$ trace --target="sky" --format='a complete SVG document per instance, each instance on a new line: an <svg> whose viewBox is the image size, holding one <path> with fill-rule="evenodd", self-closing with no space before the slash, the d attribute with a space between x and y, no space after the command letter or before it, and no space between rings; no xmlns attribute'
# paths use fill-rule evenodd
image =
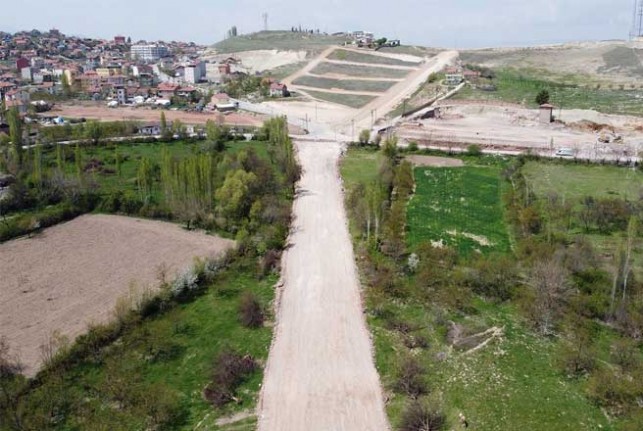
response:
<svg viewBox="0 0 643 431"><path fill-rule="evenodd" d="M371 31L380 36L401 39L403 44L458 48L475 48L497 46L519 46L590 40L627 39L632 21L634 0L392 0L181 0L116 0L102 1L80 0L5 0L0 18L0 31L10 31L57 28L66 34L90 37L111 38L116 35L130 36L134 40L177 40L211 44L221 40L231 26L236 25L241 34L263 29L262 13L267 13L269 30L289 29L294 25L329 32L360 30Z"/></svg>

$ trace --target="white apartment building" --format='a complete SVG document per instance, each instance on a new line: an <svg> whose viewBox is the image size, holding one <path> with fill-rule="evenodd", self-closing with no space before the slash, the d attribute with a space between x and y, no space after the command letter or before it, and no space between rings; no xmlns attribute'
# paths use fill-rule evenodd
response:
<svg viewBox="0 0 643 431"><path fill-rule="evenodd" d="M133 45L131 48L131 53L133 57L145 61L155 61L167 56L168 56L169 52L168 48L166 46L155 44L141 44L139 45Z"/></svg>

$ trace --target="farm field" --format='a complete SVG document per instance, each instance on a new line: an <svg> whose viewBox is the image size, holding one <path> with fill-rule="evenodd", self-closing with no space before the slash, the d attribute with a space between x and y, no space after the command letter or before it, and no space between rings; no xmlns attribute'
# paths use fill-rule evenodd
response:
<svg viewBox="0 0 643 431"><path fill-rule="evenodd" d="M507 231L502 214L500 167L486 167L468 166L459 168L416 168L414 172L417 186L416 193L409 204L408 217L408 243L412 248L424 242L442 243L456 248L465 255L475 250L505 252L509 250L509 243Z"/></svg>
<svg viewBox="0 0 643 431"><path fill-rule="evenodd" d="M536 195L543 197L550 193L556 193L562 198L572 200L575 204L580 205L582 199L587 196L600 197L604 198L611 197L637 201L643 192L643 175L641 171L611 166L591 166L583 165L528 162L523 168L523 172L527 179L530 186Z"/></svg>
<svg viewBox="0 0 643 431"><path fill-rule="evenodd" d="M71 340L85 331L89 323L104 323L110 320L118 299L128 295L130 288L135 287L141 291L150 288L157 289L159 268L164 268L170 278L191 265L195 257L217 256L234 245L232 241L198 233L185 231L175 224L107 215L87 215L50 228L33 238L16 239L0 245L0 272L3 276L2 293L3 300L0 306L0 336L6 336L12 345L18 346L29 375L34 375L41 361L39 346L45 344L53 333L57 331Z"/></svg>
<svg viewBox="0 0 643 431"><path fill-rule="evenodd" d="M328 59L359 63L372 64L377 64L408 67L417 67L420 59L418 56L418 62L414 62L399 60L395 58L373 55L340 49L338 49L328 56Z"/></svg>
<svg viewBox="0 0 643 431"><path fill-rule="evenodd" d="M400 79L408 75L408 71L403 69L381 68L376 67L360 66L352 64L333 63L327 62L322 62L310 72L317 75L338 74L353 77L389 78L396 79Z"/></svg>
<svg viewBox="0 0 643 431"><path fill-rule="evenodd" d="M565 109L587 109L611 114L634 115L643 115L643 90L626 87L622 89L610 88L605 84L599 88L595 85L589 88L576 84L564 84L551 80L544 79L533 71L526 71L515 69L505 69L496 71L496 78L489 82L497 86L497 91L486 91L468 86L454 96L455 100L490 100L524 104L529 107L536 107L535 98L540 89L547 89L550 94L550 103L557 107L561 107Z"/></svg>
<svg viewBox="0 0 643 431"><path fill-rule="evenodd" d="M320 91L312 91L307 89L306 93L315 98L318 99L329 102L344 105L353 108L360 108L366 105L376 98L375 96L360 95L352 94L346 94L332 93Z"/></svg>
<svg viewBox="0 0 643 431"><path fill-rule="evenodd" d="M336 89L359 92L383 92L395 85L395 81L367 81L352 79L335 79L307 76L302 76L294 81L292 84L329 90Z"/></svg>

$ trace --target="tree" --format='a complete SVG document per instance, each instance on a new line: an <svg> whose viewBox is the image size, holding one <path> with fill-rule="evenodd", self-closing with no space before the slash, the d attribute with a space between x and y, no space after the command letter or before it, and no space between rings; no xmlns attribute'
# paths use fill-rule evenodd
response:
<svg viewBox="0 0 643 431"><path fill-rule="evenodd" d="M104 129L100 122L95 120L91 120L86 123L85 128L85 137L91 140L93 145L97 145L104 136Z"/></svg>
<svg viewBox="0 0 643 431"><path fill-rule="evenodd" d="M247 172L241 169L227 172L224 183L216 192L215 196L218 203L218 210L222 215L230 220L235 220L240 221L247 216L251 204L249 191L256 179L255 174Z"/></svg>
<svg viewBox="0 0 643 431"><path fill-rule="evenodd" d="M61 77L61 87L62 85L63 96L67 98L71 96L72 95L72 91L67 74L63 73Z"/></svg>
<svg viewBox="0 0 643 431"><path fill-rule="evenodd" d="M7 119L10 130L11 147L13 155L15 158L18 167L20 167L22 163L23 145L23 141L22 122L18 110L15 108L13 108L8 111L7 115Z"/></svg>
<svg viewBox="0 0 643 431"><path fill-rule="evenodd" d="M358 138L360 145L364 146L368 144L370 140L370 130L365 129L361 131Z"/></svg>
<svg viewBox="0 0 643 431"><path fill-rule="evenodd" d="M171 130L169 130L166 117L165 112L161 112L160 120L161 138L163 140L170 140L172 136Z"/></svg>
<svg viewBox="0 0 643 431"><path fill-rule="evenodd" d="M225 145L227 138L227 131L211 120L206 121L206 136L209 142L214 145L215 149L219 152L225 151Z"/></svg>
<svg viewBox="0 0 643 431"><path fill-rule="evenodd" d="M537 95L535 100L538 105L541 105L549 103L550 99L550 94L548 90L546 89L541 89Z"/></svg>
<svg viewBox="0 0 643 431"><path fill-rule="evenodd" d="M545 335L549 335L553 333L555 321L563 304L568 291L568 279L566 271L559 260L555 258L535 262L526 284L532 289L534 296L532 313L538 329L541 334Z"/></svg>

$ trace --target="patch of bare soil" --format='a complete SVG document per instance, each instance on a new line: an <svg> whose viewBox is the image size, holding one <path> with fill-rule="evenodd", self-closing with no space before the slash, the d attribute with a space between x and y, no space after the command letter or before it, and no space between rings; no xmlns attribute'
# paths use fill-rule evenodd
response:
<svg viewBox="0 0 643 431"><path fill-rule="evenodd" d="M34 375L41 363L40 346L47 342L55 330L72 340L85 331L89 323L103 323L109 321L118 299L128 294L133 283L140 287L157 287L159 268L165 268L169 280L179 271L191 266L194 258L218 255L235 245L232 241L195 232L187 232L179 226L168 223L108 215L86 215L48 229L36 237L19 239L0 244L0 272L2 279L0 286L0 336L6 336L12 348L16 349L29 375Z"/></svg>
<svg viewBox="0 0 643 431"><path fill-rule="evenodd" d="M289 241L292 245L284 254L282 275L284 282L278 303L277 326L265 373L258 414L260 431L304 430L311 431L384 431L389 429L384 409L384 401L373 359L371 342L363 313L359 282L343 204L343 197L338 165L341 148L337 142L308 142L298 141L297 147L304 174L298 186L299 192L294 205L294 220Z"/></svg>
<svg viewBox="0 0 643 431"><path fill-rule="evenodd" d="M442 157L428 156L416 155L406 156L406 160L410 161L414 166L421 167L460 167L464 166L464 162L459 159Z"/></svg>
<svg viewBox="0 0 643 431"><path fill-rule="evenodd" d="M232 126L260 127L266 117L259 115L240 112L221 113L211 112L191 112L153 109L144 107L138 108L126 107L112 108L94 103L85 103L83 104L58 104L50 113L68 118L79 118L94 119L102 121L135 121L153 123L160 122L161 112L165 112L168 123L178 120L185 124L192 125L204 124L209 120L220 122Z"/></svg>

